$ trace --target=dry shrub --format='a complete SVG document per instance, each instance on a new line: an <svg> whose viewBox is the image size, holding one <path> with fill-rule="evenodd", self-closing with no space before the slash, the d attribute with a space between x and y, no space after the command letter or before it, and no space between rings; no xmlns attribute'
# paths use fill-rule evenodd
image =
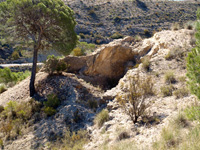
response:
<svg viewBox="0 0 200 150"><path fill-rule="evenodd" d="M148 57L144 57L142 60L142 66L145 71L149 71L150 67L150 58Z"/></svg>
<svg viewBox="0 0 200 150"><path fill-rule="evenodd" d="M161 92L161 93L163 97L172 96L172 95L174 88L172 85L165 85L167 86L163 86L160 88Z"/></svg>
<svg viewBox="0 0 200 150"><path fill-rule="evenodd" d="M171 84L176 82L175 76L173 71L168 71L167 73L166 71L164 78L166 83Z"/></svg>
<svg viewBox="0 0 200 150"><path fill-rule="evenodd" d="M104 109L98 114L97 115L94 121L95 121L95 123L99 126L97 127L102 127L102 126L104 123L105 122L109 120L109 115L108 110Z"/></svg>
<svg viewBox="0 0 200 150"><path fill-rule="evenodd" d="M189 92L189 90L185 87L181 87L183 88L178 89L173 92L173 95L177 98L182 98L188 96Z"/></svg>
<svg viewBox="0 0 200 150"><path fill-rule="evenodd" d="M136 123L137 122L139 117L143 115L145 111L150 105L150 104L147 100L148 97L152 95L154 95L153 86L154 85L152 81L151 76L147 76L141 77L138 72L134 77L128 79L130 80L129 84L129 92L126 94L117 96L117 99L119 103L127 114L128 114L133 122L134 123Z"/></svg>

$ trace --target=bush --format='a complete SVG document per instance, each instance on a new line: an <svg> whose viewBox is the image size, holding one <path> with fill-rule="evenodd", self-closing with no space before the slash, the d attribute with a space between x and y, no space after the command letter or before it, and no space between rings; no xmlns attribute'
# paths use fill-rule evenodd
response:
<svg viewBox="0 0 200 150"><path fill-rule="evenodd" d="M111 38L114 39L118 39L123 38L123 35L121 33L117 32L116 32L112 35L111 34Z"/></svg>
<svg viewBox="0 0 200 150"><path fill-rule="evenodd" d="M142 66L145 71L149 71L150 69L150 58L148 57L144 57L142 60Z"/></svg>
<svg viewBox="0 0 200 150"><path fill-rule="evenodd" d="M172 24L172 25L171 29L175 31L180 29L180 27L179 23L176 23Z"/></svg>
<svg viewBox="0 0 200 150"><path fill-rule="evenodd" d="M89 141L89 139L87 131L83 130L79 130L75 133L76 132L70 132L68 129L65 133L63 138L60 139L62 140L57 140L57 141L50 144L50 149L60 149L65 150L63 149L70 150L82 150L84 145L88 143Z"/></svg>
<svg viewBox="0 0 200 150"><path fill-rule="evenodd" d="M190 120L193 120L191 121L195 120L199 121L200 119L200 107L198 106L190 106L192 107L187 107L185 110L186 117Z"/></svg>
<svg viewBox="0 0 200 150"><path fill-rule="evenodd" d="M182 98L186 96L188 96L189 92L187 88L185 87L181 87L183 88L178 89L173 92L173 95L177 98Z"/></svg>
<svg viewBox="0 0 200 150"><path fill-rule="evenodd" d="M31 120L35 118L32 117L34 116L36 112L40 112L41 104L33 99L29 100L31 101L20 103L16 103L18 102L12 101L8 102L6 108L5 106L5 110L3 107L0 107L1 111L0 116L1 125L0 123L0 132L1 132L6 136L10 136L13 138L15 138L23 133L22 131L23 127L32 122L30 122L34 120Z"/></svg>
<svg viewBox="0 0 200 150"><path fill-rule="evenodd" d="M84 55L84 53L81 48L78 47L74 49L73 50L72 52L74 56L80 56Z"/></svg>
<svg viewBox="0 0 200 150"><path fill-rule="evenodd" d="M11 56L12 58L12 59L16 60L20 58L19 53L20 52L14 51Z"/></svg>
<svg viewBox="0 0 200 150"><path fill-rule="evenodd" d="M59 74L63 72L63 71L67 71L68 66L69 67L64 61L64 60L59 59L53 55L52 56L48 56L48 60L45 62L44 71L48 73L50 74L48 75L53 75L55 73Z"/></svg>
<svg viewBox="0 0 200 150"><path fill-rule="evenodd" d="M174 88L172 85L168 85L166 86L162 86L160 89L163 96L164 97L168 96L172 96L172 95Z"/></svg>
<svg viewBox="0 0 200 150"><path fill-rule="evenodd" d="M171 49L165 57L166 60L176 59L174 58L179 59L183 59L181 58L185 57L186 53L184 49L182 47L182 50L179 46L178 48L175 48Z"/></svg>
<svg viewBox="0 0 200 150"><path fill-rule="evenodd" d="M56 108L60 105L60 101L57 96L58 95L52 94L50 94L47 96L47 100L48 101L44 102L44 106L43 110L44 112L47 116L51 116L55 114L56 112Z"/></svg>
<svg viewBox="0 0 200 150"><path fill-rule="evenodd" d="M7 90L5 84L0 84L0 94L6 91Z"/></svg>
<svg viewBox="0 0 200 150"><path fill-rule="evenodd" d="M166 83L171 84L176 82L175 76L173 71L169 71L165 73L164 79Z"/></svg>
<svg viewBox="0 0 200 150"><path fill-rule="evenodd" d="M44 106L47 107L57 108L60 104L60 100L58 98L56 94L51 94L47 95L47 100L48 101L44 102Z"/></svg>
<svg viewBox="0 0 200 150"><path fill-rule="evenodd" d="M154 85L150 76L141 77L138 72L133 78L129 78L130 82L129 87L129 93L125 95L119 95L117 96L117 100L124 110L130 117L134 124L135 123L137 122L139 117L143 115L146 109L150 106L146 99L148 97L154 94L153 87Z"/></svg>
<svg viewBox="0 0 200 150"><path fill-rule="evenodd" d="M20 72L15 73L17 72L10 72L12 71L8 68L3 68L5 69L0 69L0 83L7 83L11 82L18 83L16 82L21 81L23 80L29 76L30 76L30 71Z"/></svg>
<svg viewBox="0 0 200 150"><path fill-rule="evenodd" d="M98 114L97 113L97 117L96 115L94 122L99 126L97 127L102 127L102 126L104 123L105 122L109 120L109 115L108 110L104 109Z"/></svg>
<svg viewBox="0 0 200 150"><path fill-rule="evenodd" d="M56 110L52 107L44 107L43 109L44 113L48 116L51 116L55 114L56 112Z"/></svg>
<svg viewBox="0 0 200 150"><path fill-rule="evenodd" d="M197 43L196 47L191 50L192 51L188 53L187 62L187 76L189 80L188 83L191 93L195 95L200 99L200 77L199 79L200 71L200 47L198 43L200 43L200 36L199 38L200 32L200 26L199 21L200 17L199 15L197 15L197 20L198 18L196 29L197 30L195 35L196 39L196 43ZM198 8L197 14L198 14L199 14L200 10Z"/></svg>

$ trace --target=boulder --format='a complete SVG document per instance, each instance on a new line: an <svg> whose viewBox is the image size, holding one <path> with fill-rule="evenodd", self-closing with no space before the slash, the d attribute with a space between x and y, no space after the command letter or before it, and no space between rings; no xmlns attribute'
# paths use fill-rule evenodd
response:
<svg viewBox="0 0 200 150"><path fill-rule="evenodd" d="M88 76L96 76L108 78L113 79L117 79L121 77L125 74L126 64L129 60L129 62L132 61L134 62L135 60L134 56L135 54L130 45L134 40L132 37L127 37L123 39L116 40L106 45L104 45L95 52L87 56L78 56L80 57L72 56L68 56L64 59L70 66L68 71L73 72L78 72Z"/></svg>

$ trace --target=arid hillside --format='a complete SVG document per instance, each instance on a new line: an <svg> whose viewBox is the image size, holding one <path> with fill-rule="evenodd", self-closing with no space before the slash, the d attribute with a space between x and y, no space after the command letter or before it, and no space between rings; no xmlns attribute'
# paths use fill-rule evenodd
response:
<svg viewBox="0 0 200 150"><path fill-rule="evenodd" d="M114 39L127 35L133 36L139 34L143 36L149 37L151 34L164 29L170 29L173 23L177 22L183 27L190 21L194 21L196 18L196 13L197 9L200 5L198 1L158 1L136 0L109 0L105 1L97 0L66 0L65 3L74 10L77 23L76 31L80 36L82 41L92 42L98 44L107 43Z"/></svg>
<svg viewBox="0 0 200 150"><path fill-rule="evenodd" d="M34 149L73 148L90 150L99 150L103 149L110 150L116 150L121 149L125 150L134 149L153 149L152 145L157 139L162 131L163 127L167 126L172 118L178 114L183 109L195 102L195 97L191 96L186 84L186 64L185 57L194 45L194 31L183 29L175 31L167 30L156 33L153 37L139 41L131 37L116 40L111 43L104 45L88 56L76 57L71 56L64 58L65 61L69 60L76 63L71 63L69 70L73 73L62 73L62 75L49 75L41 71L37 75L36 80L37 94L33 99L29 97L28 91L29 77L1 94L0 95L0 105L4 107L4 111L1 106L0 121L0 145L5 149L25 150ZM153 82L152 87L144 102L150 104L145 113L138 117L138 121L134 124L130 117L124 110L121 104L118 100L118 97L129 93L130 84L132 80L138 74L142 77L151 77L147 82ZM109 86L112 82L106 82L109 77L117 77L118 81L115 85ZM82 62L82 66L78 66L78 62ZM112 61L112 58L118 60L119 61ZM102 68L107 68L102 72ZM104 59L102 58L106 58L106 64Z"/></svg>

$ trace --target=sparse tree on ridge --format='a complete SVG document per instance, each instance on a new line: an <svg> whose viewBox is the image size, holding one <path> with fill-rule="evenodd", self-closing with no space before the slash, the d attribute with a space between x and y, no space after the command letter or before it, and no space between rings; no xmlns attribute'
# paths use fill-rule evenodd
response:
<svg viewBox="0 0 200 150"><path fill-rule="evenodd" d="M2 24L13 28L8 28L12 30L12 36L23 41L27 40L32 41L33 51L33 62L31 78L30 83L30 96L33 96L35 93L35 89L34 85L36 73L38 51L45 49L54 49L64 54L69 54L73 49L76 45L77 41L77 36L74 30L76 24L73 11L68 7L66 6L62 0L7 0L7 1L0 3L0 16L2 19Z"/></svg>

